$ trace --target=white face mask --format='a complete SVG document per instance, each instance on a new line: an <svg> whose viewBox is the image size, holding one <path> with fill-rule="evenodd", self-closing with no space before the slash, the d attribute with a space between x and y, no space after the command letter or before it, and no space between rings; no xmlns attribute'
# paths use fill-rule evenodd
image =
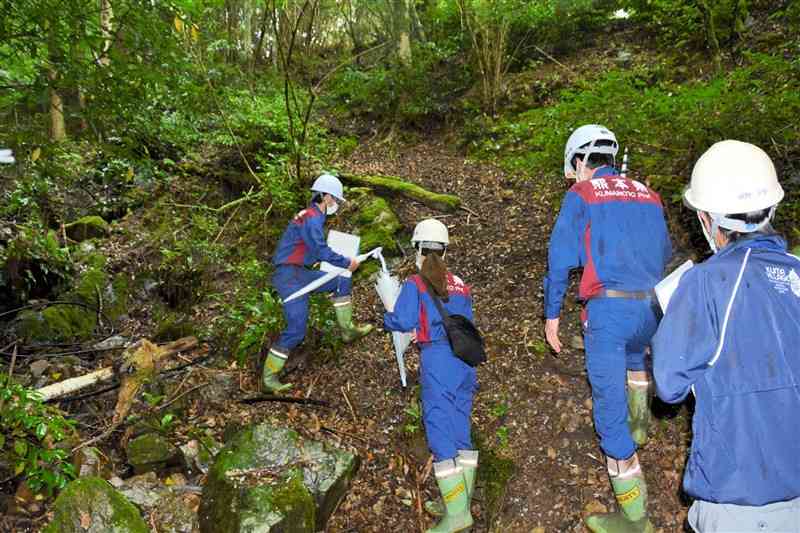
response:
<svg viewBox="0 0 800 533"><path fill-rule="evenodd" d="M703 233L708 243L712 253L717 253L718 247L713 235L715 234L717 229L717 225L711 217L711 221L712 229L710 233L706 226L698 211L697 215L700 222Z"/></svg>
<svg viewBox="0 0 800 533"><path fill-rule="evenodd" d="M328 204L326 207L326 215L330 216L335 214L338 211L339 205L337 202L334 202L333 205Z"/></svg>
<svg viewBox="0 0 800 533"><path fill-rule="evenodd" d="M415 263L418 270L421 270L423 262L425 258L422 254L421 250L417 250L415 259Z"/></svg>

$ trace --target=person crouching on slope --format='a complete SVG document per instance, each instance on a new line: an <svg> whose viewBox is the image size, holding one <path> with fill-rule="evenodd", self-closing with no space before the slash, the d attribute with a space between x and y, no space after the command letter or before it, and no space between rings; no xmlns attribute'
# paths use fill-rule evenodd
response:
<svg viewBox="0 0 800 533"><path fill-rule="evenodd" d="M352 272L358 268L359 262L354 258L347 258L335 252L327 245L323 231L326 217L338 211L338 202L344 202L343 187L339 179L329 174L321 174L311 188L312 194L311 205L296 215L282 235L273 258L275 269L272 279L273 286L283 299L322 276L325 272L309 269L314 264L323 260L339 268L348 268ZM270 349L263 368L262 380L263 388L274 393L288 389L292 384L282 384L277 377L285 364L291 351L303 341L306 333L310 293L282 305L287 326ZM351 342L367 334L373 329L372 325L355 326L352 319L352 278L339 276L313 291L317 293L333 293L336 316L345 342Z"/></svg>
<svg viewBox="0 0 800 533"><path fill-rule="evenodd" d="M470 507L478 461L478 452L471 447L471 414L474 395L477 389L476 371L456 356L449 343L442 319L432 298L432 293L440 299L445 311L473 319L472 301L469 287L459 278L448 271L444 259L449 241L448 230L444 224L434 218L420 221L414 230L412 242L416 249L419 274L412 276L404 282L393 312L387 312L384 317L384 328L389 331L416 332L416 340L421 350L420 378L423 419L427 440L434 457L434 471L443 502L428 502L425 507L431 514L443 516L442 520L426 533L451 533L470 528L473 523Z"/></svg>
<svg viewBox="0 0 800 533"><path fill-rule="evenodd" d="M586 125L575 130L566 143L564 163L565 176L577 181L566 194L549 243L548 273L544 281L546 322L545 333L547 341L557 353L562 347L558 334L560 312L571 268L584 267L578 295L586 304L583 315L587 374L591 385L594 423L606 461L612 487L622 512L588 517L586 523L590 530L599 533L636 533L654 531L646 512L647 490L635 449L646 441L649 421L649 382L645 364L645 354L658 323L653 289L662 276L671 254L671 245L660 196L642 183L621 177L614 167L618 144L613 133L600 125Z"/></svg>

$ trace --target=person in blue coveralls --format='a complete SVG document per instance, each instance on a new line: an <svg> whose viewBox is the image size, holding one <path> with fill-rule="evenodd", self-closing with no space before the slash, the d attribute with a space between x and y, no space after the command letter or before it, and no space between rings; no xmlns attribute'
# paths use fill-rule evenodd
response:
<svg viewBox="0 0 800 533"><path fill-rule="evenodd" d="M575 130L567 141L564 160L565 177L577 180L564 198L549 244L548 271L544 281L545 303L545 337L557 354L563 348L559 336L559 316L571 269L583 267L578 296L586 303L582 316L587 370L592 392L594 423L606 461L612 487L622 511L588 517L585 522L591 531L605 533L653 531L646 510L647 493L645 481L636 453L637 445L645 444L650 417L649 382L644 356L659 322L652 289L662 276L672 251L662 204L658 194L640 182L622 177L614 167L618 144L613 133L601 125L585 125Z"/></svg>
<svg viewBox="0 0 800 533"><path fill-rule="evenodd" d="M308 268L322 260L335 266L355 271L359 265L358 259L345 257L333 251L327 244L324 234L324 226L327 216L333 215L338 209L338 202L344 202L343 187L339 179L329 174L322 174L315 181L311 189L312 197L310 206L297 214L283 233L273 257L274 273L272 277L273 286L283 299L322 276L326 273ZM263 368L262 383L265 390L277 392L288 389L291 385L279 382L278 376L293 349L303 341L306 333L310 293L282 305L287 326L270 349ZM345 342L351 342L367 334L373 329L372 325L355 326L352 317L353 310L351 298L352 284L351 278L340 275L312 292L333 293L336 316Z"/></svg>
<svg viewBox="0 0 800 533"><path fill-rule="evenodd" d="M800 259L787 253L787 243L771 228L771 221L784 194L771 159L763 150L751 144L730 140L715 143L697 162L683 200L695 211L714 255L683 274L652 343L657 396L669 403L683 402L691 390L695 398L692 446L683 481L684 490L695 499L689 511L688 521L696 532L761 532L800 533Z"/></svg>
<svg viewBox="0 0 800 533"><path fill-rule="evenodd" d="M441 522L426 531L430 533L450 533L470 528L473 523L470 507L478 461L478 451L473 449L471 439L471 414L474 395L477 389L476 371L456 356L452 350L440 315L432 299L432 293L438 297L447 312L473 319L472 301L470 289L460 278L448 271L444 259L449 241L448 228L435 218L420 221L413 233L412 242L416 249L419 274L412 276L404 282L393 311L385 313L384 324L387 331L414 332L421 351L420 377L423 418L428 444L434 456L434 472L442 497L442 502L427 502L426 509L432 514L442 516Z"/></svg>

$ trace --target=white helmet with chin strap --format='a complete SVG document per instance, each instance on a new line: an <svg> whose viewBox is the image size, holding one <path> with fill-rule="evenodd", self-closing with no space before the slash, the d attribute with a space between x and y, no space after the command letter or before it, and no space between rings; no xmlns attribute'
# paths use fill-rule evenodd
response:
<svg viewBox="0 0 800 533"><path fill-rule="evenodd" d="M684 193L684 201L691 209L708 213L712 226L710 234L703 224L703 231L713 251L718 251L714 237L719 227L742 233L751 233L761 230L769 224L773 216L777 205L784 198L784 192L778 180L775 167L769 156L760 148L752 144L734 140L726 140L714 144L697 161L693 169L690 185ZM752 213L756 213L770 208L769 214L762 220L754 223L728 216Z"/></svg>
<svg viewBox="0 0 800 533"><path fill-rule="evenodd" d="M324 194L329 194L338 200L344 202L345 200L343 192L343 186L340 180L331 174L327 173L323 173L316 179L311 188L312 191Z"/></svg>
<svg viewBox="0 0 800 533"><path fill-rule="evenodd" d="M442 257L446 254L447 247L449 244L449 233L447 228L441 221L434 219L427 219L418 223L414 230L411 241L416 250L416 266L421 269L423 260L423 249L442 251Z"/></svg>
<svg viewBox="0 0 800 533"><path fill-rule="evenodd" d="M591 154L607 154L615 158L619 148L617 140L613 132L603 126L594 124L588 124L580 127L573 131L568 140L565 146L564 161L564 170L565 176L573 176L577 169L572 165L573 158L577 155L582 156L583 161L586 162Z"/></svg>
<svg viewBox="0 0 800 533"><path fill-rule="evenodd" d="M430 244L439 244L439 247L431 247L434 249L444 249L449 243L449 233L447 227L440 221L436 219L427 219L418 223L414 230L411 241L415 247L429 247Z"/></svg>

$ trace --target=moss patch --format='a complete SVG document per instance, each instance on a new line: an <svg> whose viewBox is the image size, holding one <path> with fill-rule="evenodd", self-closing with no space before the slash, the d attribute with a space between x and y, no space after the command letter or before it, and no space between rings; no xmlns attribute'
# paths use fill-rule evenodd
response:
<svg viewBox="0 0 800 533"><path fill-rule="evenodd" d="M179 458L179 452L176 447L160 435L154 433L150 433L138 437L132 440L129 444L127 450L127 455L128 463L132 465L137 474L143 473L152 470L156 470L178 462Z"/></svg>
<svg viewBox="0 0 800 533"><path fill-rule="evenodd" d="M381 246L387 251L396 251L398 246L395 237L401 226L398 219L384 198L373 197L360 209L355 221L358 227L357 232L361 238L361 253L364 253L376 247Z"/></svg>
<svg viewBox="0 0 800 533"><path fill-rule="evenodd" d="M447 194L436 193L423 188L418 185L405 181L398 177L362 175L342 175L341 178L345 181L360 186L372 187L377 190L381 190L396 194L400 194L422 203L433 208L446 211L453 211L459 208L461 204L460 198L456 196Z"/></svg>
<svg viewBox="0 0 800 533"><path fill-rule="evenodd" d="M108 236L110 229L109 224L102 218L98 216L87 216L65 225L65 231L68 237L73 240L78 242L94 238L102 238Z"/></svg>
<svg viewBox="0 0 800 533"><path fill-rule="evenodd" d="M149 533L149 529L136 507L104 480L97 477L83 477L72 482L60 493L53 506L54 517L50 524L44 529L44 533Z"/></svg>
<svg viewBox="0 0 800 533"><path fill-rule="evenodd" d="M473 431L473 441L480 454L479 464L476 483L478 487L482 487L484 506L487 524L491 525L500 512L508 483L516 471L515 463L511 459L503 457L494 450L485 446L485 440L478 432Z"/></svg>

